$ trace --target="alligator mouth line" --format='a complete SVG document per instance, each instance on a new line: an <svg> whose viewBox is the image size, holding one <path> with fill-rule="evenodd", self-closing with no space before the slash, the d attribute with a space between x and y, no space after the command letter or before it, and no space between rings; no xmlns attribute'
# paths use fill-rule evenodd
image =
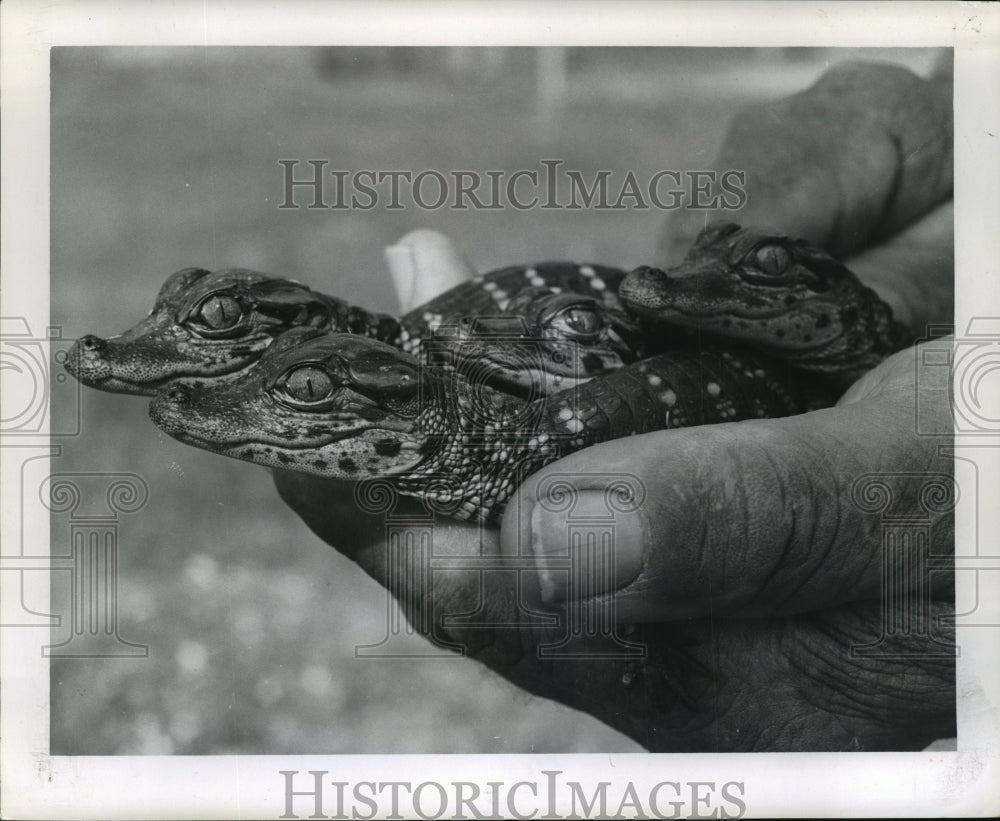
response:
<svg viewBox="0 0 1000 821"><path fill-rule="evenodd" d="M553 382L554 375L548 374L540 367L532 372L511 367L506 363L488 360L489 371L479 374L476 381L485 386L525 401L530 401L538 398L546 393L546 386ZM571 382L571 377L559 375L559 381Z"/></svg>
<svg viewBox="0 0 1000 821"><path fill-rule="evenodd" d="M523 381L517 381L508 376L498 377L490 380L487 385L524 401L533 401L541 398L547 394L578 387L594 378L589 376L550 374L544 374L530 383Z"/></svg>
<svg viewBox="0 0 1000 821"><path fill-rule="evenodd" d="M107 344L128 345L139 345L143 347L155 349L165 345L169 346L179 344L173 333L180 331L188 335L180 342L208 349L215 348L241 347L262 343L265 349L276 338L271 334L261 331L238 335L213 338L193 334L179 322L172 322L171 332L158 334L153 332L145 333L133 338L127 338L128 332L108 337L104 340Z"/></svg>
<svg viewBox="0 0 1000 821"><path fill-rule="evenodd" d="M198 432L187 427L169 412L157 410L155 400L150 409L150 415L155 424L170 436L186 443L217 452L223 452L233 449L252 447L270 447L292 451L316 449L364 434L370 431L384 431L388 434L413 434L415 427L413 421L398 421L388 420L337 430L324 431L315 435L303 434L301 439L247 436L220 441L202 436ZM409 443L404 442L402 446L406 448Z"/></svg>
<svg viewBox="0 0 1000 821"><path fill-rule="evenodd" d="M741 333L738 328L728 328L726 335L732 338L747 340L755 347L765 352L781 355L790 351L805 352L824 348L843 335L844 332L842 328L836 335L817 339L811 343L790 341L786 338L781 341L772 341L761 339L749 332ZM669 318L682 320L678 324L696 331L701 329L700 323L709 320L726 319L755 321L779 318L783 315L782 311L750 315L734 311L722 311L694 314L672 307L661 309L650 309L659 311L658 318L662 318L665 312L670 311ZM712 328L718 327L718 323L713 323Z"/></svg>
<svg viewBox="0 0 1000 821"><path fill-rule="evenodd" d="M321 448L327 445L357 436L374 428L370 427L362 427L349 430L326 434L321 439L294 441L278 441L267 439L251 438L233 439L222 442L204 438L195 433L185 429L167 430L170 435L186 443L195 445L218 452L226 452L230 450L249 447L261 448L266 447L291 451L297 451Z"/></svg>
<svg viewBox="0 0 1000 821"><path fill-rule="evenodd" d="M516 367L519 363L486 354L463 355L456 364L454 368L468 378L470 366L476 368L474 381L524 400L537 399L540 392L546 392L546 386L558 385L558 389L588 381L591 376L581 376L573 367L567 367L561 372L540 362L533 364L529 362L527 367Z"/></svg>
<svg viewBox="0 0 1000 821"><path fill-rule="evenodd" d="M122 393L147 396L154 396L168 385L180 379L196 379L198 376L174 376L170 375L155 379L139 381L134 381L116 374L98 377L77 373L71 369L67 368L76 379L87 386L113 393Z"/></svg>
<svg viewBox="0 0 1000 821"><path fill-rule="evenodd" d="M541 391L536 386L517 379L508 373L502 373L498 371L483 382L488 387L498 390L525 401L537 398Z"/></svg>
<svg viewBox="0 0 1000 821"><path fill-rule="evenodd" d="M730 317L736 319L756 320L761 319L772 319L784 315L787 311L779 310L770 312L752 313L745 313L737 310L729 309L714 311L691 312L672 305L666 305L656 308L646 308L649 313L655 312L659 315L666 313L670 315L690 320L712 319ZM636 311L642 311L638 307Z"/></svg>

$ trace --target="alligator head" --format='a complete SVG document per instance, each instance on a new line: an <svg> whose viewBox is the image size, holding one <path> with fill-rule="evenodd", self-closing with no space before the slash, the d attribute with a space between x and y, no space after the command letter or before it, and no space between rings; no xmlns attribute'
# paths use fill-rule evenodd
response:
<svg viewBox="0 0 1000 821"><path fill-rule="evenodd" d="M622 310L592 296L567 292L554 293L544 288L529 288L514 296L502 314L464 318L458 323L439 327L436 336L425 343L425 352L430 361L452 365L471 381L483 384L528 400L573 387L618 369L644 355L648 349L637 323Z"/></svg>
<svg viewBox="0 0 1000 821"><path fill-rule="evenodd" d="M891 310L846 267L821 250L804 241L766 233L728 223L714 223L700 233L683 262L667 271L645 266L635 269L622 283L619 294L623 302L638 315L732 339L742 340L808 369L822 372L855 374L875 365L881 358L905 344L905 331L892 320Z"/></svg>
<svg viewBox="0 0 1000 821"><path fill-rule="evenodd" d="M186 268L171 275L162 287L148 316L128 331L107 339L89 335L78 340L67 356L66 368L84 384L111 392L151 395L179 380L212 381L231 377L253 364L276 337L289 328L302 326L391 336L399 330L392 318L368 314L298 283L245 269L228 269L211 272L198 268Z"/></svg>
<svg viewBox="0 0 1000 821"><path fill-rule="evenodd" d="M413 355L368 337L302 328L286 331L251 368L230 380L200 386L181 383L159 393L150 404L150 417L163 431L187 444L268 467L350 482L380 477L390 480L401 493L435 502L435 509L459 519L498 517L522 470L530 472L557 457L557 449L542 436L532 438L528 426L544 423L542 403L527 403L511 395L469 382L460 374L422 365Z"/></svg>
<svg viewBox="0 0 1000 821"><path fill-rule="evenodd" d="M274 468L294 470L328 478L354 480L397 473L421 462L427 437L421 427L421 371L414 357L379 341L351 334L333 334L307 328L288 330L260 359L255 366L231 380L202 387L180 383L158 394L149 407L153 423L180 441L222 454Z"/></svg>

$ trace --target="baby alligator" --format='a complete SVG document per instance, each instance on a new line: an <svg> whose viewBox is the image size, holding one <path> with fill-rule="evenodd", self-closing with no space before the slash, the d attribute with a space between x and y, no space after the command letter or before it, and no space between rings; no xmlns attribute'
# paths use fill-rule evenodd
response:
<svg viewBox="0 0 1000 821"><path fill-rule="evenodd" d="M891 308L842 264L806 242L762 233L730 223L715 223L701 232L683 262L668 271L643 266L633 271L620 286L620 297L628 308L643 317L705 331L714 336L743 341L803 369L824 374L840 383L850 383L892 353L913 341L911 333L893 318Z"/></svg>
<svg viewBox="0 0 1000 821"><path fill-rule="evenodd" d="M588 293L596 303L623 314L615 293L626 272L603 266L553 262L503 268L458 285L400 318L367 311L293 281L245 269L208 270L188 267L171 275L162 287L147 318L123 334L106 339L88 334L76 342L66 361L66 368L83 383L105 391L150 395L180 379L211 382L228 378L252 366L278 335L291 327L307 327L358 334L380 340L414 352L428 332L443 322L503 312L523 289L541 289L554 295L564 292Z"/></svg>
<svg viewBox="0 0 1000 821"><path fill-rule="evenodd" d="M772 374L775 366L761 357L706 350L683 350L657 355L576 387L529 402L469 380L458 372L420 365L416 357L379 341L361 336L297 329L286 332L264 353L257 365L233 380L199 389L182 384L160 394L150 405L150 417L165 432L186 443L261 465L349 481L386 476L402 494L419 498L439 512L460 519L497 520L511 494L525 477L565 454L594 443L653 430L794 414L805 408L800 397Z"/></svg>

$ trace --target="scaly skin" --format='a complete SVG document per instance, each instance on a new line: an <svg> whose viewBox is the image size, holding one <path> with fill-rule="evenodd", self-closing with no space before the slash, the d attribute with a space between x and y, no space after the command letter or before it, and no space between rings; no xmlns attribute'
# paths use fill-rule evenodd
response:
<svg viewBox="0 0 1000 821"><path fill-rule="evenodd" d="M627 277L620 289L620 298L632 311L646 318L700 330L714 336L743 342L809 371L824 374L846 386L912 340L906 329L894 320L890 308L838 261L806 242L744 228L731 223L715 223L700 233L684 261L668 271L640 266Z"/></svg>
<svg viewBox="0 0 1000 821"><path fill-rule="evenodd" d="M463 319L460 323L440 327L434 337L425 340L424 352L431 363L451 365L471 379L524 398L535 398L579 385L593 378L605 375L637 360L678 346L680 342L670 328L649 329L623 309L620 304L573 292L553 293L550 289L533 287L520 292L500 315Z"/></svg>
<svg viewBox="0 0 1000 821"><path fill-rule="evenodd" d="M407 313L403 321L405 325L416 325L422 321L434 326L444 322L453 323L465 318L501 315L509 311L513 300L529 289L545 290L553 294L568 292L588 296L611 310L622 311L617 295L618 288L627 273L620 269L594 264L578 264L571 262L544 262L506 267L474 278L451 289Z"/></svg>
<svg viewBox="0 0 1000 821"><path fill-rule="evenodd" d="M231 378L254 364L276 337L294 326L365 335L414 352L430 329L443 322L501 312L522 289L542 287L554 294L568 289L592 294L603 304L618 306L615 290L626 272L600 266L578 266L572 263L543 263L502 269L461 284L400 318L369 312L294 281L244 269L229 269L212 272L194 267L178 271L166 280L148 317L129 330L108 340L89 334L78 341L67 357L66 368L84 384L106 391L150 396L182 379L207 384Z"/></svg>
<svg viewBox="0 0 1000 821"><path fill-rule="evenodd" d="M598 442L653 430L794 414L805 408L794 382L782 382L781 366L753 357L736 357L726 352L682 350L655 356L573 389L529 402L434 367L421 367L416 357L365 337L298 329L285 333L252 370L233 381L198 391L181 384L157 397L149 407L152 420L170 435L190 444L270 467L349 481L378 477L388 477L402 494L428 500L458 519L495 520L522 479L562 455Z"/></svg>

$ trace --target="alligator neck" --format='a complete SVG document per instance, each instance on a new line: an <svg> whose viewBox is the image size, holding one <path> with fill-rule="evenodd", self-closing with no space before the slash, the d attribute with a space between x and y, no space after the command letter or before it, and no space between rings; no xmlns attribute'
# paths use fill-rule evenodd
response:
<svg viewBox="0 0 1000 821"><path fill-rule="evenodd" d="M783 352L779 355L804 370L823 374L838 384L847 387L890 355L913 343L913 333L894 318L892 309L871 290L865 288L867 298L856 299L851 307L841 311L843 333L830 343L820 348L799 352L791 351Z"/></svg>
<svg viewBox="0 0 1000 821"><path fill-rule="evenodd" d="M439 513L461 519L497 520L510 496L528 476L565 454L599 442L662 429L797 414L806 408L801 375L789 380L785 366L748 353L738 356L705 348L701 350L676 350L620 369L604 377L531 402L473 383L458 374L424 373L423 413L418 423L426 458L417 466L393 478L401 493L423 499ZM833 396L824 396L821 405L832 405Z"/></svg>
<svg viewBox="0 0 1000 821"><path fill-rule="evenodd" d="M482 385L472 383L458 373L425 373L422 400L424 408L419 427L426 440L424 446L426 457L419 465L396 477L394 482L401 493L420 498L435 512L461 519L493 520L503 510L503 505L524 478L554 458L554 451L531 450L532 422L541 412L537 405Z"/></svg>
<svg viewBox="0 0 1000 821"><path fill-rule="evenodd" d="M327 318L328 326L339 331L360 335L387 343L400 348L403 329L398 319L387 314L372 312L333 297L326 297L325 302L328 314Z"/></svg>
<svg viewBox="0 0 1000 821"><path fill-rule="evenodd" d="M547 424L542 400L531 403L480 384L474 384L459 373L424 373L421 400L424 408L418 425L425 440L426 458L418 465L395 477L394 482L401 493L421 498L436 512L462 519L494 520L503 509L503 504L523 479L557 456L555 448L539 448L535 430Z"/></svg>

